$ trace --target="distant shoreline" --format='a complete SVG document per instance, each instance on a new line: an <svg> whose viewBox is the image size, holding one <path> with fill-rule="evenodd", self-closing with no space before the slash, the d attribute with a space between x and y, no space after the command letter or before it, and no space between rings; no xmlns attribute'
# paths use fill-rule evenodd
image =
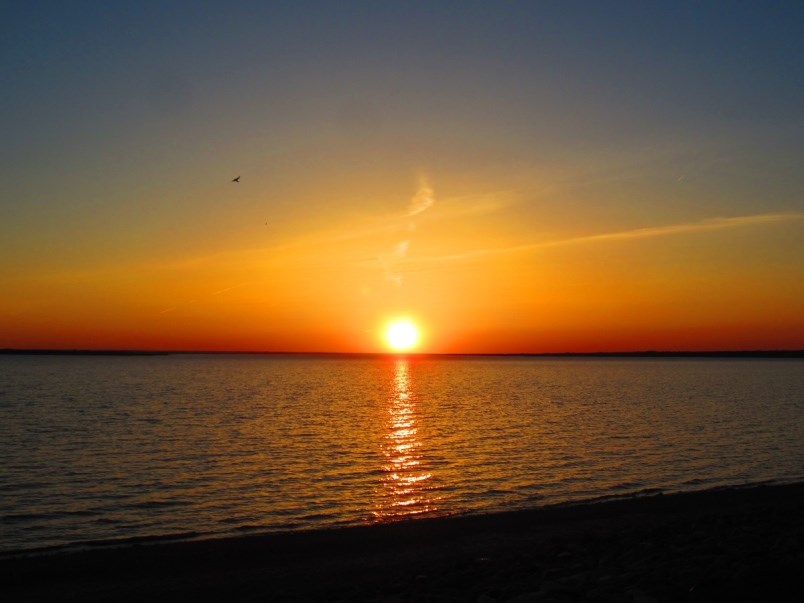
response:
<svg viewBox="0 0 804 603"><path fill-rule="evenodd" d="M395 357L418 358L458 358L489 357L512 358L516 357L535 358L764 358L797 359L804 358L804 350L750 350L728 351L658 351L602 352L561 352L539 353L412 353L404 354L382 353L328 352L249 351L223 351L207 350L201 351L179 350L160 351L156 350L101 350L79 349L31 349L5 348L0 350L0 355L54 355L77 356L155 356L178 355L253 355L276 356L297 356L351 358L374 358Z"/></svg>

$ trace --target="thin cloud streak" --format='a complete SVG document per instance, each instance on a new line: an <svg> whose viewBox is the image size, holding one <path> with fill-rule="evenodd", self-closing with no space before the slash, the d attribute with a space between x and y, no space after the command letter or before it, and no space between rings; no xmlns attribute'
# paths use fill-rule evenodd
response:
<svg viewBox="0 0 804 603"><path fill-rule="evenodd" d="M421 178L417 192L411 200L408 216L411 217L421 213L433 206L435 202L434 191L425 178Z"/></svg>
<svg viewBox="0 0 804 603"><path fill-rule="evenodd" d="M541 242L494 249L484 249L461 253L421 259L419 261L430 263L465 261L489 256L530 251L545 248L600 242L636 240L698 232L713 231L756 225L792 221L804 219L804 212L778 213L734 217L705 219L698 222L636 229Z"/></svg>
<svg viewBox="0 0 804 603"><path fill-rule="evenodd" d="M435 203L434 191L425 177L420 177L418 189L411 200L407 214L409 221L406 229L411 233L416 230L416 224L413 217L423 213L432 207ZM403 277L395 268L396 264L405 260L410 244L410 239L399 241L391 256L385 259L381 255L377 258L381 266L385 281L393 282L397 287L402 287Z"/></svg>
<svg viewBox="0 0 804 603"><path fill-rule="evenodd" d="M763 214L726 218L718 218L708 219L693 223L635 229L633 230L580 237L554 242L547 242L539 246L561 245L588 242L614 240L625 240L649 238L694 232L718 230L751 225L803 219L804 213L794 213L782 214Z"/></svg>
<svg viewBox="0 0 804 603"><path fill-rule="evenodd" d="M383 215L368 221L359 227L344 228L336 226L330 229L311 232L293 241L269 247L261 247L233 252L227 252L195 258L191 261L206 261L212 258L234 255L252 255L269 253L286 258L294 257L299 252L310 250L317 254L322 246L369 239L389 234L406 233L407 237L416 227L410 219L409 209L404 213L396 212ZM417 215L417 220L424 220L431 223L455 220L466 217L492 214L505 209L513 204L513 190L503 190L482 194L450 198L440 201L435 207L431 206L426 216Z"/></svg>
<svg viewBox="0 0 804 603"><path fill-rule="evenodd" d="M215 296L220 295L227 292L240 287L251 284L250 282L242 282L236 284L214 292L210 293L211 296Z"/></svg>

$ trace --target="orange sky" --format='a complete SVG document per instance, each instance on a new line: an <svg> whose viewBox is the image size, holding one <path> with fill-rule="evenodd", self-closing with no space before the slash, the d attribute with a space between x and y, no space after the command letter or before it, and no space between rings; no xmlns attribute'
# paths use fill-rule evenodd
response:
<svg viewBox="0 0 804 603"><path fill-rule="evenodd" d="M789 15L742 7L722 29L698 26L721 17L678 8L657 15L642 7L623 20L604 13L591 20L557 7L477 8L481 13L417 8L332 15L323 3L314 10L263 7L248 18L231 16L222 30L193 13L179 30L150 12L35 13L20 16L3 59L10 82L0 133L0 234L0 347L44 348L365 352L386 351L382 330L392 317L409 316L422 329L419 351L458 353L774 349L804 349L804 177L802 173L802 69Z"/></svg>
<svg viewBox="0 0 804 603"><path fill-rule="evenodd" d="M266 246L253 245L265 221L243 227L245 244L210 222L206 226L231 241L196 254L175 248L167 258L149 254L133 259L96 257L91 249L74 249L76 266L17 268L12 295L1 300L4 347L47 347L299 351L381 351L383 327L394 316L410 316L422 330L421 352L529 352L670 349L769 349L802 347L804 324L800 311L804 297L804 281L791 279L803 254L804 213L765 213L732 218L705 218L662 225L611 229L573 219L571 228L546 218L554 227L533 233L521 227L523 194L510 191L442 198L430 182L422 180L385 213L348 216L291 236L266 235ZM215 192L225 204L248 206L249 180L238 185L222 184Z"/></svg>

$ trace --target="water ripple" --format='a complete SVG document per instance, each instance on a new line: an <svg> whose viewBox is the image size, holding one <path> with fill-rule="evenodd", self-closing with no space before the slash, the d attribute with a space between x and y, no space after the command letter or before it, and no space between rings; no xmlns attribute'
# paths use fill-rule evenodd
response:
<svg viewBox="0 0 804 603"><path fill-rule="evenodd" d="M476 358L462 360L309 358L296 356L30 357L4 356L0 364L0 541L6 550L90 542L104 542L349 525L411 517L522 508L541 504L717 487L759 481L794 481L804 478L804 372L800 361L692 360L560 360Z"/></svg>

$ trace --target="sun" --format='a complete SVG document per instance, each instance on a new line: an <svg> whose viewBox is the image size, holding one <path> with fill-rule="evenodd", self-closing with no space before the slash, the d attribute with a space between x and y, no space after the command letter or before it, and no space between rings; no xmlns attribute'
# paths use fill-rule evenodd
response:
<svg viewBox="0 0 804 603"><path fill-rule="evenodd" d="M385 331L385 339L390 348L397 352L407 351L415 347L419 339L419 331L416 325L410 319L397 319L389 323Z"/></svg>

